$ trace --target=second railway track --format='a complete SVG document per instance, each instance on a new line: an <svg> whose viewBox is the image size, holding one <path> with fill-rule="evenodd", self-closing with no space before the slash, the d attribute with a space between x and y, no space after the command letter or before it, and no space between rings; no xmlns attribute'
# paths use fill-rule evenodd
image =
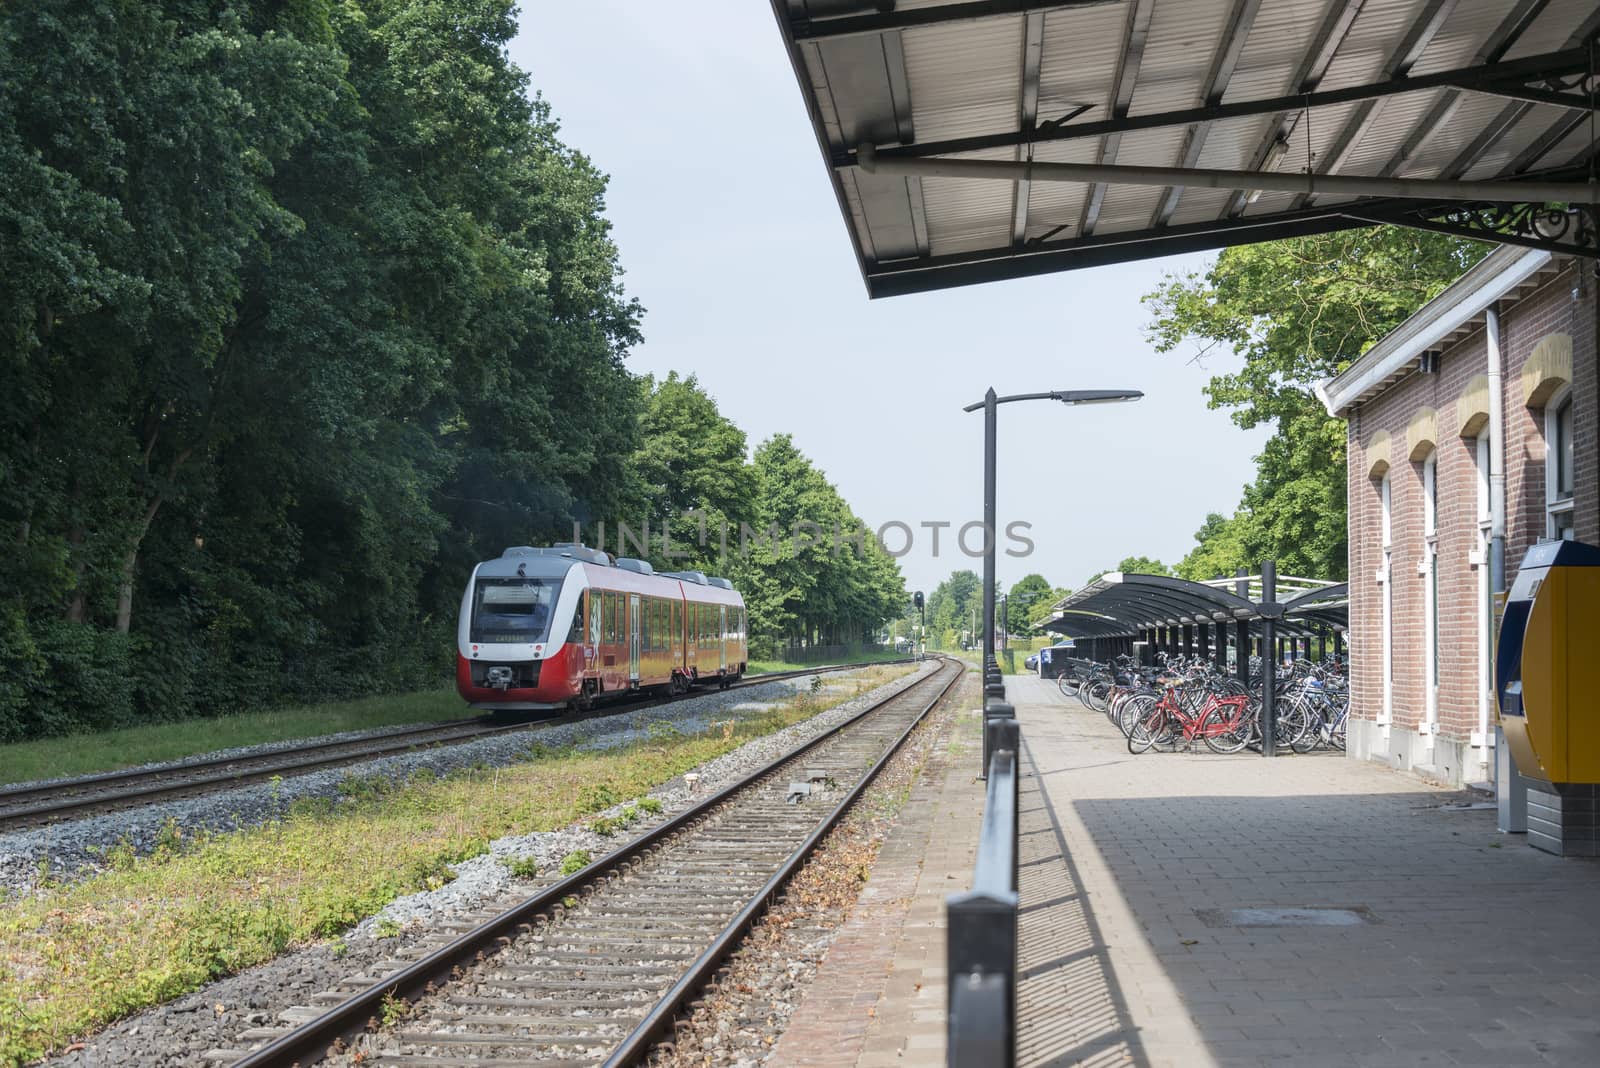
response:
<svg viewBox="0 0 1600 1068"><path fill-rule="evenodd" d="M478 924L448 930L420 959L391 961L318 997L328 1008L302 1007L283 1013L292 1028L263 1028L240 1037L265 1044L254 1051L213 1050L208 1059L242 1068L289 1068L336 1055L335 1063L445 1068L638 1064L806 859L926 716L961 681L964 665L947 663L580 871ZM403 1008L405 1018L392 1028L376 1028Z"/></svg>
<svg viewBox="0 0 1600 1068"><path fill-rule="evenodd" d="M661 698L646 698L599 706L592 711L526 722L500 722L488 716L402 728L356 737L309 742L251 754L191 760L155 768L132 769L15 787L0 787L0 833L213 792L343 765L351 765L426 748L455 745L519 731L528 731L581 719L615 715L657 703ZM823 665L814 668L749 676L729 688L739 688L864 665Z"/></svg>

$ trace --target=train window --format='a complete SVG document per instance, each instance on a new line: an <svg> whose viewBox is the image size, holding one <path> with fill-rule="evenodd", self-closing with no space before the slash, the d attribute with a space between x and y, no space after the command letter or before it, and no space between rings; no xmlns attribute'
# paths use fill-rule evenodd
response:
<svg viewBox="0 0 1600 1068"><path fill-rule="evenodd" d="M621 644L623 627L622 620L622 606L620 594L608 593L607 598L610 606L609 621L610 634L609 638L610 644Z"/></svg>
<svg viewBox="0 0 1600 1068"><path fill-rule="evenodd" d="M547 585L535 579L518 577L505 579L479 578L475 585L469 640L475 643L531 643L544 641L550 626L550 619L559 585Z"/></svg>
<svg viewBox="0 0 1600 1068"><path fill-rule="evenodd" d="M679 646L683 639L682 606L680 601L673 601L671 606L673 642L675 648Z"/></svg>
<svg viewBox="0 0 1600 1068"><path fill-rule="evenodd" d="M566 639L567 643L581 643L583 636L585 594L580 594L578 601L574 606L573 614Z"/></svg>
<svg viewBox="0 0 1600 1068"><path fill-rule="evenodd" d="M602 625L599 595L592 590L585 593L585 599L589 624L589 642L597 647L600 643L602 632L601 625Z"/></svg>
<svg viewBox="0 0 1600 1068"><path fill-rule="evenodd" d="M641 650L648 650L652 648L651 644L653 633L651 616L647 602L641 600L640 604L641 622Z"/></svg>

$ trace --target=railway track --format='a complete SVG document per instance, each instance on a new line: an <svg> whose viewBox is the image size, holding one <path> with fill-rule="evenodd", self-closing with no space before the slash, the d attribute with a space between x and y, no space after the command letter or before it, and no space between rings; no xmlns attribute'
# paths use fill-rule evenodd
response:
<svg viewBox="0 0 1600 1068"><path fill-rule="evenodd" d="M964 665L947 661L938 669L556 884L480 922L445 925L434 939L415 947L421 958L388 961L281 1015L286 1025L243 1032L238 1041L262 1043L254 1050L210 1050L206 1059L240 1068L283 1068L320 1062L440 1068L634 1064L643 1058L839 819L924 718L963 678Z"/></svg>
<svg viewBox="0 0 1600 1068"><path fill-rule="evenodd" d="M593 710L526 722L509 723L487 716L401 728L354 738L309 742L249 755L198 759L152 769L132 769L17 787L0 788L0 835L12 831L250 784L298 775L341 765L350 765L425 748L456 745L498 735L634 711L660 702L662 698L645 698L601 705ZM863 665L826 665L807 669L748 676L728 688L737 689L807 675L843 670Z"/></svg>

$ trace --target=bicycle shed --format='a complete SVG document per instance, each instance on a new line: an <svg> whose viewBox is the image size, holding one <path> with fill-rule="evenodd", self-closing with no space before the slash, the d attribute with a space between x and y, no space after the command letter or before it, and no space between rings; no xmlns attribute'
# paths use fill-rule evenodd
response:
<svg viewBox="0 0 1600 1068"><path fill-rule="evenodd" d="M1053 605L1054 615L1044 626L1047 630L1074 638L1089 659L1104 661L1118 655L1132 655L1145 664L1154 664L1156 652L1214 660L1219 670L1235 672L1242 681L1248 682L1250 657L1270 655L1273 660L1343 655L1348 624L1348 592L1345 583L1276 576L1269 562L1261 574L1198 582L1169 576L1111 572ZM1279 590L1289 595L1279 601Z"/></svg>

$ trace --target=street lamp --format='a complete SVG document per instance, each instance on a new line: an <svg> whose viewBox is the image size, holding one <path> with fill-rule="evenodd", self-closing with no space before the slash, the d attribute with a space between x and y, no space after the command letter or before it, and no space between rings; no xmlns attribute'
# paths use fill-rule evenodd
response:
<svg viewBox="0 0 1600 1068"><path fill-rule="evenodd" d="M1142 398L1143 392L1134 390L1076 390L1043 392L999 397L991 387L982 402L966 406L965 412L985 411L984 523L986 534L984 565L983 611L984 619L983 664L985 669L994 656L995 577L997 536L995 506L996 453L996 409L999 404L1032 400L1053 400L1072 405L1134 401Z"/></svg>

